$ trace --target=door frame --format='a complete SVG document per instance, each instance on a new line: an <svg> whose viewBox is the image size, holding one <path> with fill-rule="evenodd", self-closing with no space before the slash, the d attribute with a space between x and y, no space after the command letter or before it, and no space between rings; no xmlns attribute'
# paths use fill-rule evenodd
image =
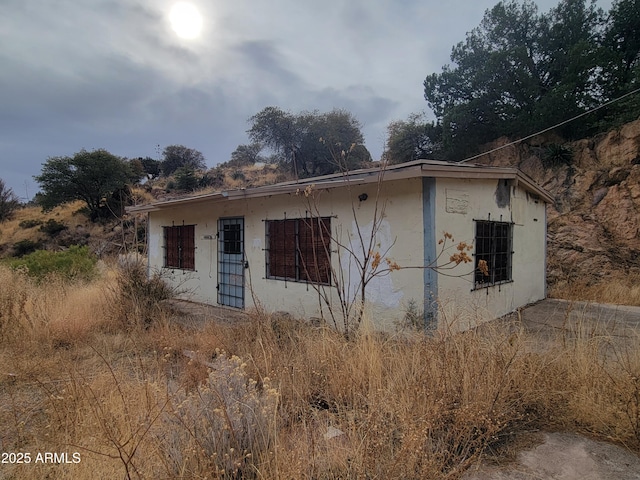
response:
<svg viewBox="0 0 640 480"><path fill-rule="evenodd" d="M245 238L244 217L222 217L218 219L217 248L217 298L218 304L235 308L244 309L245 305L245 269L246 265L245 254ZM240 228L224 228L237 226Z"/></svg>

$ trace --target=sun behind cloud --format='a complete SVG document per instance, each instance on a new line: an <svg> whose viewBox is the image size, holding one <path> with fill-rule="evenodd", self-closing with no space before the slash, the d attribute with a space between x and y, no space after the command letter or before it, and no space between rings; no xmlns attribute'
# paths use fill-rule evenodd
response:
<svg viewBox="0 0 640 480"><path fill-rule="evenodd" d="M178 2L172 6L169 15L171 26L175 33L180 37L186 39L194 39L198 37L202 30L203 22L203 18L196 6L192 3L188 2Z"/></svg>

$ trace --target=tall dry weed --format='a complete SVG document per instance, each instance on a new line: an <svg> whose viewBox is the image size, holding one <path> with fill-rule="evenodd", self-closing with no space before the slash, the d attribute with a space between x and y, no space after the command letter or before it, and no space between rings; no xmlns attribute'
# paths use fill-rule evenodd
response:
<svg viewBox="0 0 640 480"><path fill-rule="evenodd" d="M562 372L563 385L556 385L567 405L561 412L564 423L624 444L635 449L640 447L640 331L632 328L623 328L590 322L578 321L562 332L558 341L558 347L549 351L555 355L555 363Z"/></svg>
<svg viewBox="0 0 640 480"><path fill-rule="evenodd" d="M210 365L210 371L204 382L190 391L180 388L171 390L171 409L163 415L161 429L157 432L156 439L159 451L158 459L166 468L165 474L173 478L190 478L211 475L215 478L253 478L258 476L258 465L275 441L275 423L278 394L270 385L267 377L260 384L248 376L245 363L238 357L229 357L221 352Z"/></svg>
<svg viewBox="0 0 640 480"><path fill-rule="evenodd" d="M141 262L133 261L113 266L113 273L115 281L106 291L107 297L111 307L113 318L118 327L127 329L144 327L148 327L163 318L167 308L162 302L178 295L179 291L164 281L161 272L155 272L149 277L145 267Z"/></svg>
<svg viewBox="0 0 640 480"><path fill-rule="evenodd" d="M47 397L46 410L48 417L46 449L78 452L83 461L75 470L84 472L84 478L89 478L91 470L109 473L112 478L156 478L153 462L149 460L154 451L150 431L159 420L169 401L165 391L158 387L157 370L149 369L147 362L134 352L126 354L100 352L94 349L94 353L98 361L88 365L84 364L82 369L73 361L64 362L64 372L60 381L48 382L44 381L38 384Z"/></svg>
<svg viewBox="0 0 640 480"><path fill-rule="evenodd" d="M19 271L14 271L4 266L0 265L0 284L2 287L0 290L0 341L6 341L12 336L16 335L21 329L25 320L26 312L26 307L29 296L30 288L30 282L25 272Z"/></svg>
<svg viewBox="0 0 640 480"><path fill-rule="evenodd" d="M285 333L282 320L278 320L269 328L265 325L252 344L245 345L244 354L260 374L271 376L281 395L281 426L295 441L282 439L282 445L292 445L280 451L281 464L269 466L297 477L334 478L330 475L371 475L383 478L438 478L462 470L489 447L499 444L510 431L535 421L530 412L543 395L532 386L532 376L542 374L543 368L525 355L521 332L469 333L435 338L421 336L410 339L369 332L349 341L338 332L322 327L304 327L288 322L293 327ZM337 440L328 440L324 437L333 427L345 433Z"/></svg>
<svg viewBox="0 0 640 480"><path fill-rule="evenodd" d="M550 290L550 296L557 298L624 305L640 306L640 275L636 274L622 277L613 277L597 283L586 284L582 283L578 280L566 281L558 281Z"/></svg>
<svg viewBox="0 0 640 480"><path fill-rule="evenodd" d="M38 343L58 343L62 346L86 340L89 333L100 328L108 319L105 315L107 307L103 293L106 284L104 280L73 282L53 274L48 275L45 281L36 282L19 269L15 270L0 266L0 281L4 287L0 291L0 340L10 343L26 344L31 341Z"/></svg>
<svg viewBox="0 0 640 480"><path fill-rule="evenodd" d="M244 323L205 321L199 328L167 320L144 323L145 314L130 321L145 328L132 328L113 314L121 311L120 277L111 272L99 282L80 284L32 284L19 273L0 270L13 295L0 292L3 323L10 319L23 333L4 333L0 365L14 376L0 376L0 422L6 427L0 438L3 448L79 449L84 459L80 465L10 471L15 478L39 478L49 475L58 478L288 478L456 478L473 463L486 456L499 456L519 432L541 429L570 429L609 439L640 451L640 354L638 333L611 330L612 325L567 322L552 341L528 333L518 321L494 323L461 333L446 329L426 334L387 334L364 330L348 340L339 332L281 315L258 314ZM73 319L89 324L87 332L73 329ZM198 352L192 359L184 355L186 349Z"/></svg>
<svg viewBox="0 0 640 480"><path fill-rule="evenodd" d="M517 324L502 324L462 333L441 332L439 336L398 337L371 333L348 342L339 334L325 328L295 327L284 333L280 320L272 339L266 327L260 335L259 345L245 345L246 356L252 359L258 371L268 372L280 391L283 428L278 446L280 463L269 467L294 477L323 478L374 476L385 478L453 478L480 457L502 451L519 431L544 428L584 429L628 444L635 439L637 403L633 380L639 369L629 361L617 362L604 347L610 344L606 336L592 330L576 336L571 342L558 338L557 349L541 351L536 341ZM328 434L335 428L342 432L337 439ZM260 349L277 351L260 355Z"/></svg>

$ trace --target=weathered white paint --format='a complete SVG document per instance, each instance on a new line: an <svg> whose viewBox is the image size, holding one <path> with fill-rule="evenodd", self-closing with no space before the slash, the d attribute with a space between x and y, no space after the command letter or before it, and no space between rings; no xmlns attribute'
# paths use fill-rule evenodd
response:
<svg viewBox="0 0 640 480"><path fill-rule="evenodd" d="M150 212L149 238L149 258L152 268L163 269L162 226L185 224L196 224L196 272L173 270L171 281L187 289L191 300L217 304L217 258L216 223L218 218L231 217L245 217L245 252L249 267L246 273L246 306L252 308L254 297L270 311L284 310L303 317L327 315L327 308L320 302L317 291L310 284L266 278L264 242L265 236L265 219L305 218L311 215L331 216L333 235L337 241L333 243L332 264L337 271L342 267L345 288L355 285L357 273L344 248L340 248L337 244L350 245L357 258L363 258L356 227L360 223L362 233L370 232L378 195L376 184L357 187L314 191L313 198L293 194L277 195L266 198L204 204L196 208L189 206ZM410 179L387 182L382 186L377 204L379 214L385 214L374 247L402 266L419 266L422 259L421 179ZM419 303L422 299L421 274L420 270L402 270L375 279L369 284L367 296L372 302L371 310L373 315L381 319L379 323L390 328L403 313L399 310L401 298L415 298ZM332 298L334 311L340 311L334 283L333 287L323 287ZM357 200L362 193L367 193L367 201ZM205 240L204 236L212 236L213 240Z"/></svg>
<svg viewBox="0 0 640 480"><path fill-rule="evenodd" d="M469 195L466 191L462 190L451 189L447 188L446 191L446 205L445 210L449 213L456 213L465 214L468 212L469 204Z"/></svg>
<svg viewBox="0 0 640 480"><path fill-rule="evenodd" d="M150 229L148 237L148 246L149 252L154 252L154 255L161 251L161 243L163 240L162 231L160 231L160 235L157 234L151 235L151 225L149 225Z"/></svg>
<svg viewBox="0 0 640 480"><path fill-rule="evenodd" d="M367 290L367 311L377 328L394 329L394 322L403 318L402 308L412 300L421 306L425 300L424 271L425 240L423 229L425 224L422 177L384 181L379 190L376 183L357 185L346 184L330 189L313 189L310 198L302 193L278 193L268 196L230 200L219 196L205 202L180 206L167 206L149 212L149 263L152 268L163 269L162 226L194 224L196 243L196 271L171 270L171 282L187 290L189 299L217 305L217 222L220 218L243 217L245 224L245 253L248 266L245 277L247 309L254 307L254 299L269 311L286 310L299 317L329 317L327 306L322 303L313 285L266 278L265 220L330 216L332 229L332 264L352 296L360 278L353 255L362 259L363 248L357 233L359 224L364 235L364 244L368 245L375 211L383 219L373 247L381 253L404 268L373 280ZM513 221L513 282L475 290L473 282L473 264L462 264L438 277L436 296L440 306L439 325L466 328L487 319L502 315L545 296L545 205L511 180L498 189L498 179L435 178L431 183L434 187L435 218L428 218L435 228L427 233L433 245L448 232L458 241L473 243L475 231L474 219ZM330 299L335 312L339 311L337 289L340 285L320 286ZM455 244L449 243L437 261L442 267L455 251ZM365 201L358 200L363 194L368 195Z"/></svg>
<svg viewBox="0 0 640 480"><path fill-rule="evenodd" d="M514 185L509 186L511 190L510 203L504 207L498 206L495 196L498 180L468 180L438 179L436 197L438 201L446 203L446 189L463 186L469 197L469 208L466 214L452 216L441 208L436 208L436 224L453 235L455 241L474 242L474 220L490 220L514 222L513 233L512 282L474 290L472 264L461 264L453 271L457 276L441 276L439 280L438 296L440 304L448 310L447 320L458 328L469 328L488 319L499 317L513 311L519 307L545 298L545 268L546 242L545 238L546 210L545 203ZM439 262L440 266L449 259L449 255L443 255Z"/></svg>
<svg viewBox="0 0 640 480"><path fill-rule="evenodd" d="M387 268L386 259L392 260L386 252L391 252L398 238L392 234L390 222L383 219L378 224L377 231L373 220L367 225L359 227L356 221L352 221L351 232L356 232L360 229L361 235L351 234L349 248L342 251L342 265L347 265L349 270L347 290L348 298L352 301L357 301L360 295L360 289L364 278L367 283L365 295L367 301L388 309L398 309L404 293L395 289L391 272L386 272ZM365 256L365 250L369 245L373 246L372 251L385 256L375 272L372 267L371 260L364 273L362 268L358 268L355 261L351 261L354 257L362 260Z"/></svg>

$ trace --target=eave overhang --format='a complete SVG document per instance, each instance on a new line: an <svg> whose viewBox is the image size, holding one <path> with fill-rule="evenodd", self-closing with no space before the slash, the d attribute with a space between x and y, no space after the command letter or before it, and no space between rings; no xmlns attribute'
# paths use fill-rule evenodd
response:
<svg viewBox="0 0 640 480"><path fill-rule="evenodd" d="M554 199L528 176L515 167L495 167L425 160L418 160L412 162L380 168L364 169L347 172L264 186L218 192L155 202L143 205L126 207L128 213L145 213L184 206L197 205L201 203L212 203L296 193L311 185L316 189L328 189L349 187L387 181L422 177L437 178L480 179L503 179L510 180L547 203L553 203Z"/></svg>

